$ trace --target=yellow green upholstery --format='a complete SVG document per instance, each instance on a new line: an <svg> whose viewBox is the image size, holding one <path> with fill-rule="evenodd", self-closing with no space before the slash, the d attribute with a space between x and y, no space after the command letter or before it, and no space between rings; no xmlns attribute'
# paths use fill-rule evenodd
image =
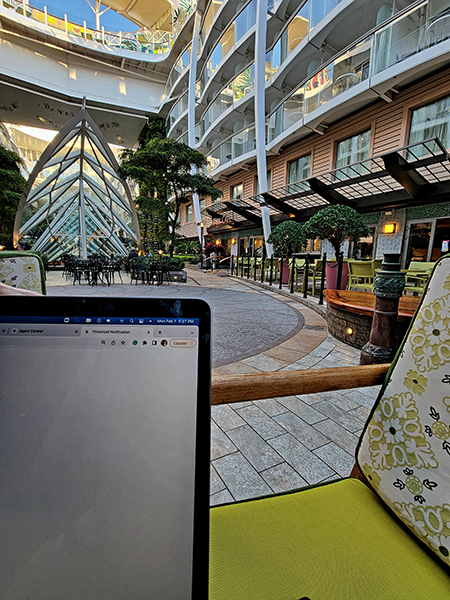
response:
<svg viewBox="0 0 450 600"><path fill-rule="evenodd" d="M37 292L42 294L46 294L45 279L45 274L42 262L39 256L33 253L18 251L0 251L0 282L13 287Z"/></svg>
<svg viewBox="0 0 450 600"><path fill-rule="evenodd" d="M450 596L450 577L392 517L375 495L359 480L347 479L287 494L212 508L210 512L211 541L210 560L210 600L297 600L305 598L312 600L393 600L419 599L448 600Z"/></svg>
<svg viewBox="0 0 450 600"><path fill-rule="evenodd" d="M404 293L406 294L409 292L423 294L427 282L435 263L431 262L410 261L411 262L405 275L405 284Z"/></svg>
<svg viewBox="0 0 450 600"><path fill-rule="evenodd" d="M399 351L386 383L383 387L361 440L357 458L359 466L376 491L396 514L436 555L441 561L450 566L450 256L446 255L437 262L406 339Z"/></svg>
<svg viewBox="0 0 450 600"><path fill-rule="evenodd" d="M373 489L355 479L346 479L285 494L215 507L210 510L210 600L450 600L450 254L437 262L419 308L376 401L357 450L357 463Z"/></svg>

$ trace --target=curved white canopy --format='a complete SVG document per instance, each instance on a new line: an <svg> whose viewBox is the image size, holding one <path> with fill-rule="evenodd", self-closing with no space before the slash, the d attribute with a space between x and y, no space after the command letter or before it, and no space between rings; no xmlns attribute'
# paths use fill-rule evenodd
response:
<svg viewBox="0 0 450 600"><path fill-rule="evenodd" d="M137 24L141 27L152 28L173 6L177 8L180 0L174 0L170 2L166 0L102 0L102 4L109 7Z"/></svg>

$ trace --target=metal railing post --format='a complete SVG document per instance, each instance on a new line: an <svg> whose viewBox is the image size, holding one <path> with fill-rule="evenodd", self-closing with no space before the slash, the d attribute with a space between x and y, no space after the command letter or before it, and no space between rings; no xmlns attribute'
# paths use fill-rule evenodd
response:
<svg viewBox="0 0 450 600"><path fill-rule="evenodd" d="M343 266L343 251L339 252L337 267L338 271L337 272L337 276L336 289L341 289L342 270Z"/></svg>
<svg viewBox="0 0 450 600"><path fill-rule="evenodd" d="M247 279L251 278L250 277L250 256L248 253L247 258Z"/></svg>
<svg viewBox="0 0 450 600"><path fill-rule="evenodd" d="M281 291L282 287L283 275L284 259L282 256L280 260L279 258L279 288Z"/></svg>
<svg viewBox="0 0 450 600"><path fill-rule="evenodd" d="M272 253L270 260L270 265L269 282L269 286L272 286L273 280L273 255Z"/></svg>
<svg viewBox="0 0 450 600"><path fill-rule="evenodd" d="M256 281L257 263L257 260L255 255L253 258L254 263L253 268L253 281Z"/></svg>
<svg viewBox="0 0 450 600"><path fill-rule="evenodd" d="M294 292L294 285L295 265L295 259L296 258L292 257L290 273L290 293L293 294Z"/></svg>
<svg viewBox="0 0 450 600"><path fill-rule="evenodd" d="M263 249L262 253L261 266L261 274L260 279L261 283L264 283L265 279L265 270L266 256L265 245L264 242L262 247Z"/></svg>
<svg viewBox="0 0 450 600"><path fill-rule="evenodd" d="M325 275L326 265L327 253L324 253L322 259L322 266L321 281L319 299L318 305L323 305L324 301L324 295Z"/></svg>
<svg viewBox="0 0 450 600"><path fill-rule="evenodd" d="M308 290L309 267L309 254L307 254L305 258L304 276L303 285L303 298L307 298Z"/></svg>

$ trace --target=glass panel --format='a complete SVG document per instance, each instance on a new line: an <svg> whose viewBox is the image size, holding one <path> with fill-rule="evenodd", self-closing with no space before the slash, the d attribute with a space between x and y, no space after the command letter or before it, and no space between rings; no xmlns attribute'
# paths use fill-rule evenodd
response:
<svg viewBox="0 0 450 600"><path fill-rule="evenodd" d="M369 130L342 141L337 144L336 161L336 169L341 169L343 170L335 175L339 178L344 178L345 176L352 177L365 171L361 166L357 165L352 167L349 169L342 169L344 167L364 160L369 157L370 135L370 130Z"/></svg>
<svg viewBox="0 0 450 600"><path fill-rule="evenodd" d="M311 28L315 27L322 19L326 17L329 12L338 5L340 0L323 0L319 1L311 1Z"/></svg>
<svg viewBox="0 0 450 600"><path fill-rule="evenodd" d="M239 184L234 186L233 185L231 192L232 200L242 200L243 198L243 184Z"/></svg>
<svg viewBox="0 0 450 600"><path fill-rule="evenodd" d="M310 176L311 155L309 153L308 155L301 157L298 159L289 163L288 183L292 183L300 181L309 178Z"/></svg>
<svg viewBox="0 0 450 600"><path fill-rule="evenodd" d="M435 137L439 138L447 149L450 147L449 127L450 107L450 95L430 104L413 111L411 120L411 124L409 138L409 144L411 144ZM427 153L424 146L422 153Z"/></svg>
<svg viewBox="0 0 450 600"><path fill-rule="evenodd" d="M430 242L432 226L432 222L426 222L424 223L414 223L410 225L410 232L406 264L407 267L411 261L416 261L427 262L428 250Z"/></svg>
<svg viewBox="0 0 450 600"><path fill-rule="evenodd" d="M283 130L285 130L298 121L303 117L304 95L304 89L303 87L299 89L283 103Z"/></svg>
<svg viewBox="0 0 450 600"><path fill-rule="evenodd" d="M435 261L443 254L450 250L450 218L446 218L444 219L439 219L436 221L436 225L433 243L431 253L431 261Z"/></svg>
<svg viewBox="0 0 450 600"><path fill-rule="evenodd" d="M332 98L333 72L333 63L324 68L311 78L307 82L305 86L305 100L304 115L308 114Z"/></svg>

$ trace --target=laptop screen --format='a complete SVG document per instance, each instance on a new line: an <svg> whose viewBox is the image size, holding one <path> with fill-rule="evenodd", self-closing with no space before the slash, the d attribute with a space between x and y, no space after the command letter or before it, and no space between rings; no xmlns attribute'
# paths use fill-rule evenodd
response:
<svg viewBox="0 0 450 600"><path fill-rule="evenodd" d="M143 299L5 297L0 300L0 560L0 598L23 599L166 599L207 598L209 469L210 310L204 301Z"/></svg>

